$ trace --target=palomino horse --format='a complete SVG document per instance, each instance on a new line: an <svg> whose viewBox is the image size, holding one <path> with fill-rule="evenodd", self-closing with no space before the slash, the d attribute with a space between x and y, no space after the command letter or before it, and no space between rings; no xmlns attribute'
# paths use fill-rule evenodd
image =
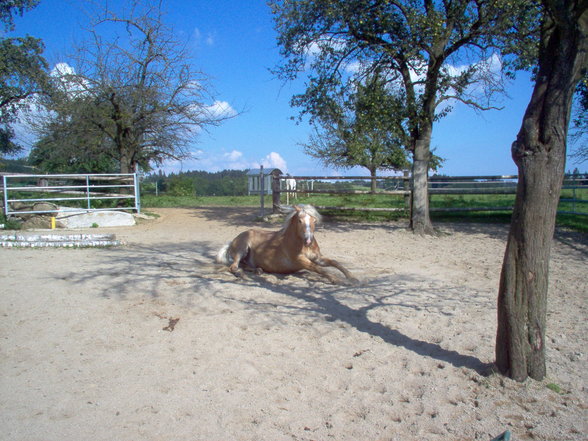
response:
<svg viewBox="0 0 588 441"><path fill-rule="evenodd" d="M255 229L248 230L240 234L218 252L216 259L217 263L229 265L229 270L237 276L242 276L242 268L250 271L286 274L290 274L304 269L318 273L329 279L333 283L339 283L340 279L329 273L324 267L332 266L341 271L352 284L358 282L347 269L335 260L322 256L317 242L314 236L315 225L320 221L320 216L316 209L309 205L297 205L292 208L280 230L274 231Z"/></svg>

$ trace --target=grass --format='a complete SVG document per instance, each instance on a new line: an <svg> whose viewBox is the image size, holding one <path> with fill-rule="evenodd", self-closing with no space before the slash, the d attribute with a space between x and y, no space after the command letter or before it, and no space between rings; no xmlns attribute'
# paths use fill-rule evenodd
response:
<svg viewBox="0 0 588 441"><path fill-rule="evenodd" d="M514 195L432 195L430 205L432 210L431 215L433 222L510 223L511 210L486 211L493 207L511 207L514 203ZM260 196L192 196L142 195L142 206L146 208L171 207L190 208L194 207L227 206L260 207ZM290 199L290 203L302 203L325 207L338 207L407 208L403 196L360 194L333 195L315 194L307 196L301 195L296 199ZM408 210L392 212L344 211L337 210L321 209L321 213L326 217L351 221L394 221L408 216ZM557 214L557 225L583 232L588 232L588 216L568 214ZM573 209L588 213L588 204L577 204L573 208L571 202L561 202L559 210L568 211ZM480 211L433 211L437 208L468 208L470 207L482 208ZM588 200L588 189L576 190L576 198ZM272 203L271 196L266 196L264 202L266 209L271 211ZM564 190L561 195L564 199L572 196L571 190ZM281 202L285 202L284 196Z"/></svg>
<svg viewBox="0 0 588 441"><path fill-rule="evenodd" d="M5 215L1 212L0 213L0 224L5 226L3 228L7 230L16 230L20 228L20 223L11 219L7 219Z"/></svg>
<svg viewBox="0 0 588 441"><path fill-rule="evenodd" d="M547 388L558 394L562 394L563 392L560 386L554 383L550 383L546 385Z"/></svg>
<svg viewBox="0 0 588 441"><path fill-rule="evenodd" d="M174 196L162 195L158 196L146 194L141 196L141 203L142 207L151 208L190 208L199 207L222 206L249 206L251 207L260 206L260 200L259 196ZM270 196L266 196L264 202L267 207L271 207L272 201Z"/></svg>

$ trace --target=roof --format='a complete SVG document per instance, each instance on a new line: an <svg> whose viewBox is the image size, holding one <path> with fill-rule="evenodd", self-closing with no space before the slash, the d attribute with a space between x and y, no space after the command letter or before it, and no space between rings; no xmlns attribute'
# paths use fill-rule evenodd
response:
<svg viewBox="0 0 588 441"><path fill-rule="evenodd" d="M263 174L265 175L269 175L275 172L276 170L279 174L283 174L281 170L276 168L264 168L263 170ZM247 175L259 175L261 170L260 168L256 169L252 169L247 172Z"/></svg>

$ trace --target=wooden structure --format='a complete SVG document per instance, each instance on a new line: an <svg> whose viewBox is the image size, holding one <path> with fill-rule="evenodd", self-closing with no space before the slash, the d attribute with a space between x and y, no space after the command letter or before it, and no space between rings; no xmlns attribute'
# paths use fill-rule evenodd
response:
<svg viewBox="0 0 588 441"><path fill-rule="evenodd" d="M272 182L274 178L278 178L282 175L282 171L276 168L269 168L267 169L263 168L257 169L252 169L247 172L248 184L248 195L258 195L262 193L265 194L272 194Z"/></svg>

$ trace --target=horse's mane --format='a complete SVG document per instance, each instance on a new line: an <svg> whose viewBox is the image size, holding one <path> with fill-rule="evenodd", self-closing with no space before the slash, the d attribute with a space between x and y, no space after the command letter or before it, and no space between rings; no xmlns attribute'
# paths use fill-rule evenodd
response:
<svg viewBox="0 0 588 441"><path fill-rule="evenodd" d="M302 214L306 213L310 216L316 218L317 223L321 223L322 217L319 213L316 208L311 205L305 204L299 204L299 205L288 208L288 214L285 220L283 225L282 230L286 230L290 222L295 215L299 212ZM295 207L299 208L298 212Z"/></svg>

